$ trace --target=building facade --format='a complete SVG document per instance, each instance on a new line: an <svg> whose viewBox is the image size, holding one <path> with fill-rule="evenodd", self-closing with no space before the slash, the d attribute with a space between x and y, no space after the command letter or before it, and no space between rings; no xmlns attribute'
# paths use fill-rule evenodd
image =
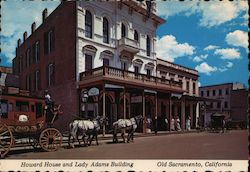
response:
<svg viewBox="0 0 250 172"><path fill-rule="evenodd" d="M172 118L172 113L171 109L167 111L166 101L171 102L172 95L184 95L197 96L198 90L197 81L198 75L197 71L178 66L174 69L168 66L162 68L161 60L157 60L155 48L156 39L155 35L157 27L165 21L155 14L155 2L150 3L134 1L104 2L93 2L78 1L74 2L63 2L48 16L47 8L43 12L43 24L37 28L35 22L31 26L31 35L27 38L27 32L24 32L23 41L19 40L13 64L14 73L20 76L20 85L22 89L30 90L31 94L43 96L44 90L48 89L57 104L61 104L64 112L64 117L58 120L58 126L63 129L67 129L68 123L77 116L88 119L92 118L98 115L108 116L109 120L109 125L107 131L111 128L111 123L120 118L130 118L137 115L142 115L146 118L156 119L155 120ZM170 70L175 73L180 68L180 75L176 75L172 79L172 72L163 80L164 70ZM144 125L138 130L146 132L146 124L144 120ZM182 126L184 130L185 117L182 114ZM165 105L161 103L160 99L166 99ZM182 109L180 113L186 114Z"/></svg>
<svg viewBox="0 0 250 172"><path fill-rule="evenodd" d="M201 87L199 88L200 96L202 97L215 99L220 101L214 102L207 102L202 114L204 119L204 123L206 127L209 125L211 119L211 115L216 113L223 114L225 117L225 121L246 121L247 117L247 91L244 87L243 84L237 83L226 83L224 84L207 86Z"/></svg>

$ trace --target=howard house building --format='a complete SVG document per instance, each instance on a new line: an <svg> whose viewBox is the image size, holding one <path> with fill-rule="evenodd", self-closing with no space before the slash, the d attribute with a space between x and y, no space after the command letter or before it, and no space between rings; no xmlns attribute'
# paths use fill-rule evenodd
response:
<svg viewBox="0 0 250 172"><path fill-rule="evenodd" d="M29 90L31 95L44 96L44 90L48 90L57 104L61 104L64 112L63 116L57 121L57 125L63 130L68 130L68 124L77 116L83 118L90 119L98 115L108 116L110 122L105 131L110 130L112 122L120 118L130 118L139 115L158 121L158 130L169 130L169 126L165 122L165 118L170 122L172 118L178 116L181 121L181 128L185 131L185 121L189 115L191 119L191 127L195 128L197 124L197 119L199 111L198 82L198 72L194 70L159 59L155 48L156 44L156 28L166 21L156 14L155 2L148 3L144 2L131 1L93 2L78 1L74 2L62 2L49 16L46 8L42 14L42 24L36 28L36 23L31 24L31 35L27 36L27 32L24 32L22 42L20 38L17 43L16 56L13 60L13 66L14 74L20 75L20 88ZM145 132L147 125L145 121L138 131Z"/></svg>

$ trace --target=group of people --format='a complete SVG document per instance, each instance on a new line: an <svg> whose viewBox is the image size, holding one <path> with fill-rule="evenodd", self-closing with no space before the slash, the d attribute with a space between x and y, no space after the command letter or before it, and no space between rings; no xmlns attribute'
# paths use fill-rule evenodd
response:
<svg viewBox="0 0 250 172"><path fill-rule="evenodd" d="M175 116L171 119L170 126L170 131L181 131L182 129L181 130L180 120L179 116ZM186 120L186 130L189 131L191 130L191 118L189 115ZM169 120L165 119L165 122L168 123L168 121Z"/></svg>

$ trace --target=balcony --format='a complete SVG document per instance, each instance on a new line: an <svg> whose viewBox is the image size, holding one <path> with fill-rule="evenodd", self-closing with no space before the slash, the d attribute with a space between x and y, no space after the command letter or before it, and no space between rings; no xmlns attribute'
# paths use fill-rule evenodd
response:
<svg viewBox="0 0 250 172"><path fill-rule="evenodd" d="M94 85L103 84L103 82L121 85L125 85L132 88L134 87L139 88L154 89L158 91L169 92L176 92L181 93L183 92L182 87L182 83L177 81L164 79L157 77L153 76L149 76L147 75L124 70L112 67L103 66L84 72L80 73L80 76L79 87L86 87Z"/></svg>
<svg viewBox="0 0 250 172"><path fill-rule="evenodd" d="M124 37L119 40L118 41L118 46L121 53L125 51L125 52L132 53L133 55L139 52L139 43L137 41Z"/></svg>

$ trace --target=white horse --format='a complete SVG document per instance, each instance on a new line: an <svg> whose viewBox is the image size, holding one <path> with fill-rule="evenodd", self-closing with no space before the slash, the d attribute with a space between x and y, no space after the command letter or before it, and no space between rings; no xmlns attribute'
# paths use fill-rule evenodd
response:
<svg viewBox="0 0 250 172"><path fill-rule="evenodd" d="M121 137L123 138L123 142L125 142L125 138L124 136L126 132L127 131L128 131L127 142L129 142L131 137L132 142L133 140L134 133L136 129L140 123L143 118L141 115L128 119L120 119L117 121L113 123L113 142L118 142L117 133L120 132L121 132Z"/></svg>
<svg viewBox="0 0 250 172"><path fill-rule="evenodd" d="M79 143L80 146L81 144L79 138L79 136L81 136L85 146L86 146L85 138L87 135L89 136L87 141L89 141L89 145L91 145L91 143L94 137L95 137L97 146L98 144L98 138L97 140L98 133L103 125L106 125L108 119L98 116L93 120L75 120L69 124L69 132L68 143L70 147L74 147L74 143L75 139L77 139ZM73 145L71 146L70 143L71 135L73 138ZM90 136L93 135L93 136L90 140Z"/></svg>

